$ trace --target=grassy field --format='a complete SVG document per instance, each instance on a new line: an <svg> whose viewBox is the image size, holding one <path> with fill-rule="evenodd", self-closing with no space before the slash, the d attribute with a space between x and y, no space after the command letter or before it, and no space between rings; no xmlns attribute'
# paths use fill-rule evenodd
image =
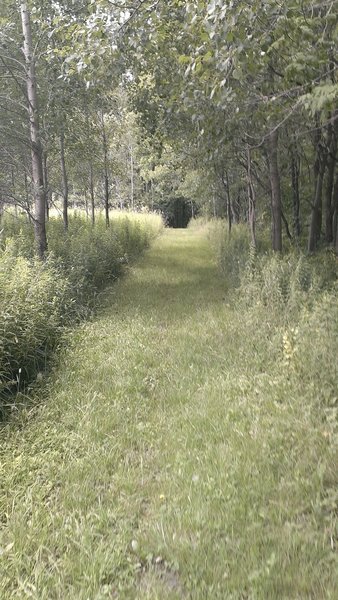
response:
<svg viewBox="0 0 338 600"><path fill-rule="evenodd" d="M37 600L170 599L336 599L337 575L335 492L336 475L335 434L314 402L306 403L311 385L294 379L285 360L282 334L252 312L242 314L227 297L227 283L220 278L213 255L202 230L166 231L128 275L104 292L100 314L71 334L67 350L60 358L50 379L42 385L35 404L20 413L2 429L0 596L3 600L32 598Z"/></svg>

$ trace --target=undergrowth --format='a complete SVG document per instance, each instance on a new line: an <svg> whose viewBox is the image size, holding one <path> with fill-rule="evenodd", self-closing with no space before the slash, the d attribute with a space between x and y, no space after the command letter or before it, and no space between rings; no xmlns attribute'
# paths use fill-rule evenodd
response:
<svg viewBox="0 0 338 600"><path fill-rule="evenodd" d="M22 389L27 382L31 382L45 366L52 349L56 346L63 328L89 315L95 303L97 295L107 283L119 277L124 267L150 245L151 239L159 233L162 227L161 218L155 215L147 215L143 217L118 215L112 220L111 226L108 230L103 219L98 219L94 228L80 215L74 214L69 221L69 230L65 234L61 219L52 218L48 224L48 238L49 250L46 260L43 264L35 258L32 227L24 218L16 219L10 214L2 225L0 257L0 414L1 410L1 397L6 404L10 393Z"/></svg>
<svg viewBox="0 0 338 600"><path fill-rule="evenodd" d="M250 247L247 230L241 226L235 226L230 237L224 224L209 225L208 234L213 243L223 275L226 279L229 292L229 301L234 311L234 318L243 321L242 336L247 332L248 344L253 342L258 359L265 354L266 344L270 344L270 358L275 364L274 395L281 404L287 406L291 403L300 428L312 429L315 437L321 434L330 448L325 458L319 447L309 445L308 452L317 453L318 469L317 475L321 482L321 492L316 501L317 515L334 551L337 545L338 477L338 306L337 298L338 286L338 261L334 253L327 250L315 256L307 255L296 249L280 256L267 252L253 251ZM269 371L267 364L263 362L262 369ZM310 480L312 476L303 474Z"/></svg>
<svg viewBox="0 0 338 600"><path fill-rule="evenodd" d="M263 250L252 250L246 226L234 226L230 236L223 222L217 222L208 227L208 234L213 244L221 271L226 279L229 291L229 300L245 319L245 315L257 320L257 327L267 325L274 334L284 339L284 352L287 363L294 374L301 375L303 381L307 380L312 382L317 391L315 395L318 402L318 390L322 390L320 397L327 396L327 381L334 381L336 386L331 386L331 402L336 402L338 379L338 366L336 358L338 354L338 305L337 301L338 281L338 261L333 252L326 251L315 256L306 255L298 250L291 251L284 255L278 255Z"/></svg>

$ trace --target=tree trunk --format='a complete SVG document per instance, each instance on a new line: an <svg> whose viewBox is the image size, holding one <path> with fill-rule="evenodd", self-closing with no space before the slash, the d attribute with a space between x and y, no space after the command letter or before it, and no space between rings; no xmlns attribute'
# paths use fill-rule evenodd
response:
<svg viewBox="0 0 338 600"><path fill-rule="evenodd" d="M238 190L237 197L233 200L232 205L232 211L233 223L239 224L238 223L240 222L241 206L241 192L239 191Z"/></svg>
<svg viewBox="0 0 338 600"><path fill-rule="evenodd" d="M332 131L331 135L329 134L331 141L330 147L328 149L329 152L327 162L327 180L325 192L325 239L327 244L331 244L334 238L333 221L334 209L335 209L333 201L334 178L337 156L337 147L338 125L338 113L336 112L336 119L334 125L330 122L328 126Z"/></svg>
<svg viewBox="0 0 338 600"><path fill-rule="evenodd" d="M15 217L18 218L18 207L16 199L16 193L15 176L14 169L12 166L11 171L11 180L13 199L14 205Z"/></svg>
<svg viewBox="0 0 338 600"><path fill-rule="evenodd" d="M286 234L289 240L292 240L292 237L289 226L287 219L284 214L282 210L281 213L281 218L284 225Z"/></svg>
<svg viewBox="0 0 338 600"><path fill-rule="evenodd" d="M28 217L28 221L31 225L32 222L32 219L31 210L29 193L28 180L26 170L24 172L24 184L25 194L26 210Z"/></svg>
<svg viewBox="0 0 338 600"><path fill-rule="evenodd" d="M332 200L333 210L333 238L334 247L337 255L338 257L338 173L337 171L333 190L333 196Z"/></svg>
<svg viewBox="0 0 338 600"><path fill-rule="evenodd" d="M315 193L312 208L309 234L308 245L308 251L313 253L316 249L320 239L322 223L322 197L324 177L327 161L327 153L323 145L320 129L318 127L316 138L316 158L314 167L315 181Z"/></svg>
<svg viewBox="0 0 338 600"><path fill-rule="evenodd" d="M115 177L115 179L116 195L118 204L121 210L125 209L124 208L123 198L121 194L120 187L120 181L118 177Z"/></svg>
<svg viewBox="0 0 338 600"><path fill-rule="evenodd" d="M63 206L63 219L64 227L65 231L68 231L68 199L69 193L67 172L66 168L65 155L64 136L64 132L62 129L60 136L60 162L62 178L62 184Z"/></svg>
<svg viewBox="0 0 338 600"><path fill-rule="evenodd" d="M34 221L35 241L38 255L42 260L47 250L47 242L45 220L45 193L43 179L42 149L41 144L39 126L39 117L37 97L37 90L35 68L29 12L27 8L27 4L21 2L21 9L22 28L24 40L24 45L23 49L26 63L26 80L28 104L28 109L30 124L31 157L32 165L32 177L34 204Z"/></svg>
<svg viewBox="0 0 338 600"><path fill-rule="evenodd" d="M84 193L84 200L85 206L86 218L88 221L89 217L89 208L88 203L87 190L85 190Z"/></svg>
<svg viewBox="0 0 338 600"><path fill-rule="evenodd" d="M109 228L109 188L108 165L108 150L106 133L103 110L101 112L102 134L103 149L104 159L104 199L105 213L106 227Z"/></svg>
<svg viewBox="0 0 338 600"><path fill-rule="evenodd" d="M105 171L104 179L105 199L105 217L107 229L109 226L109 183L108 174L106 170Z"/></svg>
<svg viewBox="0 0 338 600"><path fill-rule="evenodd" d="M91 216L92 224L94 227L95 223L95 202L94 185L93 170L92 163L90 163L90 187L91 207Z"/></svg>
<svg viewBox="0 0 338 600"><path fill-rule="evenodd" d="M269 165L271 189L272 228L272 242L273 250L277 252L282 252L282 218L280 178L278 163L278 130L270 132L269 139Z"/></svg>
<svg viewBox="0 0 338 600"><path fill-rule="evenodd" d="M256 198L255 189L253 184L252 173L251 156L251 152L248 148L247 155L247 173L248 195L248 212L249 224L251 236L251 242L253 247L256 248L257 243L256 238Z"/></svg>
<svg viewBox="0 0 338 600"><path fill-rule="evenodd" d="M47 222L49 219L49 205L51 192L49 188L49 176L48 171L47 156L47 152L43 152L43 181L45 193L45 211L46 215L45 217Z"/></svg>
<svg viewBox="0 0 338 600"><path fill-rule="evenodd" d="M134 209L134 165L133 148L131 144L130 149L130 163L131 187L131 207L133 211Z"/></svg>
<svg viewBox="0 0 338 600"><path fill-rule="evenodd" d="M15 204L16 206L16 199L15 201L16 196L16 192L15 177L14 169L12 166L11 171L11 179L12 191Z"/></svg>
<svg viewBox="0 0 338 600"><path fill-rule="evenodd" d="M300 165L300 161L299 156L295 147L294 146L290 148L291 168L292 195L293 207L293 230L295 238L299 239L301 231L300 222L300 200L299 185Z"/></svg>
<svg viewBox="0 0 338 600"><path fill-rule="evenodd" d="M228 228L229 236L231 235L232 225L232 207L230 191L229 178L227 170L226 172L226 184L227 204L228 224Z"/></svg>

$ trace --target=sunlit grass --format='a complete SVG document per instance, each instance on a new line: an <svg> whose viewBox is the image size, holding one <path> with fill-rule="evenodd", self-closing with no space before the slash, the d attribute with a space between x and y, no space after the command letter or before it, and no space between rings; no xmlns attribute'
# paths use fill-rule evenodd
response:
<svg viewBox="0 0 338 600"><path fill-rule="evenodd" d="M158 213L152 212L145 209L139 211L123 209L115 209L109 211L109 218L113 221L119 220L127 218L143 225L150 226L161 231L163 227L163 221L161 217ZM68 208L68 214L70 217L75 216L80 216L85 220L91 220L91 212L86 213L86 210L82 208ZM62 218L62 209L57 207L52 207L49 212L49 217L53 219L56 218ZM105 212L101 209L95 209L95 219L105 219Z"/></svg>
<svg viewBox="0 0 338 600"><path fill-rule="evenodd" d="M335 496L337 435L334 423L325 419L310 377L297 377L297 362L286 361L283 332L273 326L261 307L247 311L230 301L202 231L167 231L127 277L105 292L99 316L78 329L37 404L28 414L21 413L3 429L1 511L2 517L0 597L5 599L78 600L113 598L164 599L189 598L198 599L336 598ZM310 340L304 329L302 344L308 361Z"/></svg>

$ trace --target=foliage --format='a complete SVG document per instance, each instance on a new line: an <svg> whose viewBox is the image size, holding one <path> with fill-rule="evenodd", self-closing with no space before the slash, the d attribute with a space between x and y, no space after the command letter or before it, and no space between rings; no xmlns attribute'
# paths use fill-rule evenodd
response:
<svg viewBox="0 0 338 600"><path fill-rule="evenodd" d="M337 390L338 372L337 362L334 358L338 351L338 322L337 285L330 291L325 291L319 295L313 303L310 310L306 307L302 310L297 329L289 330L288 335L292 334L292 354L288 358L290 370L293 378L302 381L308 388L312 388L317 407L323 413L323 420L326 424L331 435L338 441L337 436L338 432L337 428L338 406Z"/></svg>
<svg viewBox="0 0 338 600"><path fill-rule="evenodd" d="M239 286L242 274L248 260L250 244L249 234L245 225L241 224L234 228L231 237L226 230L224 222L219 220L214 220L210 228L210 222L208 227L210 240L215 252L221 271L226 277L227 283L231 288Z"/></svg>
<svg viewBox="0 0 338 600"><path fill-rule="evenodd" d="M283 216L286 238L292 235L294 245L305 244L305 230L311 216L309 248L312 252L324 239L327 246L337 241L335 192L337 141L337 92L335 52L337 33L335 2L289 0L283 3L273 0L249 3L169 0L165 3L107 1L43 3L36 0L30 3L34 37L40 36L36 59L45 168L45 183L50 203L56 202L69 191L69 201L88 206L89 197L94 207L106 199L111 206L160 206L182 197L206 214L231 217L234 222L248 222L248 152L251 157L250 173L257 221L276 218L271 212L270 139L272 132L278 132L276 187L282 189L277 214ZM32 189L29 172L28 127L24 97L15 77L23 77L22 57L19 50L21 35L17 11L7 1L2 8L1 92L4 98L2 109L3 154L0 160L0 203L20 205L24 210L32 211ZM61 161L67 175L66 186ZM62 160L61 139L64 147Z"/></svg>
<svg viewBox="0 0 338 600"><path fill-rule="evenodd" d="M310 308L326 290L330 290L338 278L337 260L333 252L324 251L316 257L308 256L299 250L292 249L283 256L273 256L263 235L258 240L258 247L254 251L250 246L250 242L247 230L241 225L236 225L232 230L230 236L225 221L209 222L207 228L224 277L233 290L238 288L236 300L247 307L261 306L271 311L270 316L274 315L278 322L282 323L300 317L300 313L305 306Z"/></svg>
<svg viewBox="0 0 338 600"><path fill-rule="evenodd" d="M1 308L0 331L0 375L1 379L0 396L10 389L20 389L22 384L32 379L40 369L44 369L47 357L58 342L62 326L71 323L77 315L77 311L74 305L74 290L71 284L52 259L43 264L36 260L32 262L22 256L14 256L10 244L0 257L0 275L1 281L0 304Z"/></svg>
<svg viewBox="0 0 338 600"><path fill-rule="evenodd" d="M270 214L271 221L276 219L270 208L272 193L270 136L278 131L277 157L275 189L282 189L278 213L283 220L287 238L294 233L294 241L299 242L300 229L304 229L310 212L313 223L309 236L309 250L314 251L323 233L328 244L338 237L332 230L336 196L331 183L336 161L326 166L325 151L336 157L337 130L332 136L327 130L337 127L336 64L334 59L337 31L337 19L334 2L317 3L312 0L292 0L282 3L272 0L265 2L212 2L195 0L187 3L172 0L155 7L153 17L140 27L141 35L134 29L129 33L137 39L137 52L130 50L132 68L135 78L132 98L143 125L150 134L172 144L175 152L182 152L187 170L198 169L203 176L209 170L211 191L223 200L214 207L217 217L229 213L234 221L248 221L248 151L251 155L251 189L256 190L254 201L257 220ZM319 157L323 148L325 201L321 197L323 186L317 185ZM318 208L313 208L313 189L319 190L316 201ZM320 215L325 212L325 227ZM142 47L142 60L138 59Z"/></svg>
<svg viewBox="0 0 338 600"><path fill-rule="evenodd" d="M20 389L22 384L32 381L39 370L43 370L52 350L57 344L64 326L70 325L88 314L94 305L97 294L109 282L121 275L124 266L141 254L154 236L158 234L162 226L161 218L154 215L133 218L122 214L113 219L113 226L107 230L103 219L99 219L94 229L81 215L74 215L71 219L68 233L64 236L62 222L58 219L52 219L49 224L50 253L46 263L42 264L35 260L31 239L31 230L24 219L16 222L10 217L8 230L5 223L3 235L3 249L0 256L1 291L0 296L1 315L0 322L0 363L1 383L0 394L14 388Z"/></svg>

